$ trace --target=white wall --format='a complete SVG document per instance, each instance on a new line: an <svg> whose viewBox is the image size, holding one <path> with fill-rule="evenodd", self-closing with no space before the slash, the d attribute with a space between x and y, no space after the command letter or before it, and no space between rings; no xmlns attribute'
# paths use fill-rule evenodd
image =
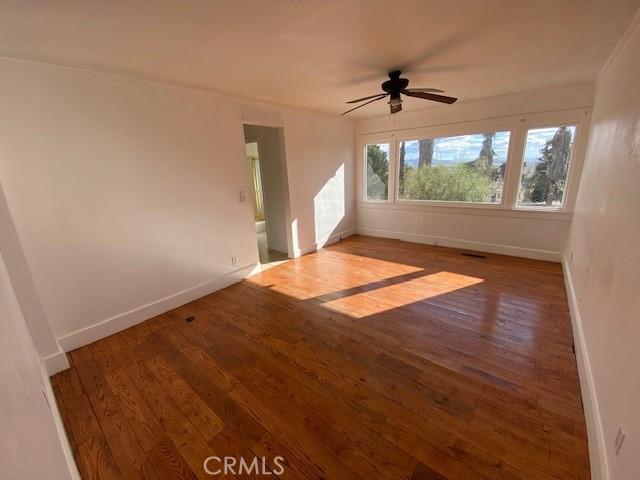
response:
<svg viewBox="0 0 640 480"><path fill-rule="evenodd" d="M254 140L258 142L258 150L262 189L264 202L266 225L266 230L269 248L278 251L288 253L287 228L288 190L286 180L284 149L281 143L281 131L275 128L251 125L244 125L245 140Z"/></svg>
<svg viewBox="0 0 640 480"><path fill-rule="evenodd" d="M576 340L590 442L593 478L609 478L619 480L636 480L640 474L640 348L640 297L638 287L640 256L638 245L640 234L640 64L637 57L640 51L640 14L598 80L593 110L592 129L568 247L565 267L573 308ZM614 439L620 424L624 425L628 437L619 456L614 453Z"/></svg>
<svg viewBox="0 0 640 480"><path fill-rule="evenodd" d="M0 462L3 479L36 480L47 478L63 480L71 477L50 410L43 395L44 387L38 356L21 312L2 256L0 256L0 376L2 383L0 390L0 410L2 414L0 425Z"/></svg>
<svg viewBox="0 0 640 480"><path fill-rule="evenodd" d="M462 100L454 105L436 106L420 111L411 111L396 115L361 119L356 122L357 141L356 146L357 177L356 186L358 232L425 243L437 244L558 261L566 244L582 161L588 135L593 89L592 85L580 84L466 102ZM564 122L579 122L579 130L572 162L571 183L568 188L564 209L560 212L535 212L514 209L508 205L483 207L462 205L446 206L423 202L398 202L392 198L385 204L364 202L362 192L362 144L372 141L390 141L404 135L442 136L510 129L513 133L509 162L519 167L520 153L515 144L522 142L527 128ZM519 174L508 168L505 183ZM505 192L505 196L515 198L516 191Z"/></svg>
<svg viewBox="0 0 640 480"><path fill-rule="evenodd" d="M295 252L305 251L324 241L327 230L318 231L318 222L333 233L353 231L353 124L347 119L241 100L217 94L117 76L20 61L0 60L0 176L15 226L38 293L54 333L67 351L246 276L258 261L251 202L240 203L240 189L250 192L251 182L245 159L243 122L284 128ZM343 183L331 191L337 196L313 206L317 195L328 184L335 185L335 171L343 170ZM231 266L231 256L239 256L239 265Z"/></svg>

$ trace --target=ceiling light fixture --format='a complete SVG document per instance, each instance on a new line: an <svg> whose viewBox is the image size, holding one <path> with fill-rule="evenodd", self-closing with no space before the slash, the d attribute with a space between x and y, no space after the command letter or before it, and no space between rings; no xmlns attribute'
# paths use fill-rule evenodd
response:
<svg viewBox="0 0 640 480"><path fill-rule="evenodd" d="M390 79L382 83L381 87L384 93L377 94L346 102L350 104L359 103L356 107L350 109L341 114L344 115L388 96L389 98L390 113L394 114L402 110L402 101L401 94L408 96L447 104L451 104L457 101L457 98L438 94L444 91L432 88L407 88L410 80L400 77L401 71L393 71L388 73Z"/></svg>

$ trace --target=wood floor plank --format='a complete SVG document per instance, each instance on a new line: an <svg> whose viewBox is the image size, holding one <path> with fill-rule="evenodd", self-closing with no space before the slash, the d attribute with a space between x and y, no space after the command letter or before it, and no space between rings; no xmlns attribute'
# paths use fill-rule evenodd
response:
<svg viewBox="0 0 640 480"><path fill-rule="evenodd" d="M78 467L84 479L110 480L126 478L116 464L114 457L107 444L106 440L102 437L93 437L77 445L77 452L75 456Z"/></svg>
<svg viewBox="0 0 640 480"><path fill-rule="evenodd" d="M55 375L52 380L54 390L66 430L72 445L77 445L86 441L92 438L100 437L102 433L89 400L80 383L79 379L75 370L71 369Z"/></svg>
<svg viewBox="0 0 640 480"><path fill-rule="evenodd" d="M215 455L202 436L165 391L143 364L136 364L132 368L137 382L144 381L144 387L139 389L146 393L147 404L182 458L188 465L197 478L202 480L210 478L204 470L203 465L204 459L211 455ZM159 450L164 451L166 445Z"/></svg>
<svg viewBox="0 0 640 480"><path fill-rule="evenodd" d="M447 478L441 475L429 467L425 465L420 462L419 461L410 480L447 480Z"/></svg>
<svg viewBox="0 0 640 480"><path fill-rule="evenodd" d="M142 448L134 432L130 426L130 422L123 416L113 417L103 430L105 439L114 457L116 464L124 477L127 478L145 480L160 480L152 466L146 452Z"/></svg>
<svg viewBox="0 0 640 480"><path fill-rule="evenodd" d="M206 440L210 441L220 433L224 428L224 423L197 395L185 380L180 377L177 373L165 360L160 357L156 357L146 362L147 367L166 390L171 397L185 415Z"/></svg>
<svg viewBox="0 0 640 480"><path fill-rule="evenodd" d="M149 451L149 455L154 467L159 473L160 479L191 480L196 480L198 478L184 460L169 438L165 438Z"/></svg>
<svg viewBox="0 0 640 480"><path fill-rule="evenodd" d="M547 480L589 478L588 449L570 321L561 267L554 263L487 254L482 258L463 256L460 250L369 237L355 236L320 251L283 264L71 353L72 369L51 379L82 478L204 479L203 460L212 455L264 460L272 471L275 457L284 457L283 479L533 479ZM232 472L231 478L261 478L253 472Z"/></svg>
<svg viewBox="0 0 640 480"><path fill-rule="evenodd" d="M123 369L118 369L110 371L105 377L107 383L112 391L118 398L120 408L128 423L128 427L133 433L144 451L148 451L155 447L160 440L166 435L159 422L150 409L142 393L136 389L131 380Z"/></svg>

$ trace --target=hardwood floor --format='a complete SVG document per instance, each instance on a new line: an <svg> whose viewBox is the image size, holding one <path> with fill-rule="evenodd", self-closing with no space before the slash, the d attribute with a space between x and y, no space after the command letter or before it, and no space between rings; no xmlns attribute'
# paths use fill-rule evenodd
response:
<svg viewBox="0 0 640 480"><path fill-rule="evenodd" d="M356 236L321 251L280 265L242 282L71 353L72 368L53 377L53 384L82 478L170 479L215 478L203 471L203 462L208 456L266 459L266 466L278 474L275 457L283 457L285 468L279 477L289 479L564 479L589 478L587 440L561 268L558 264L487 254L485 259L464 255L458 250ZM221 467L214 459L211 470Z"/></svg>

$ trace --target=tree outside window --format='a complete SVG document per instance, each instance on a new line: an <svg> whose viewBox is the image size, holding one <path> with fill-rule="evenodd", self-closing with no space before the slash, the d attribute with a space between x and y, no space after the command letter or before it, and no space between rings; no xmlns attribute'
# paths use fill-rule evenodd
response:
<svg viewBox="0 0 640 480"><path fill-rule="evenodd" d="M367 177L366 182L366 188L367 192L366 197L369 200L387 200L388 196L389 166L389 144L385 143L383 144L371 144L366 146Z"/></svg>
<svg viewBox="0 0 640 480"><path fill-rule="evenodd" d="M561 126L548 128L532 129L528 131L518 199L518 206L525 207L548 207L557 208L562 207L569 165L572 153L576 126Z"/></svg>

